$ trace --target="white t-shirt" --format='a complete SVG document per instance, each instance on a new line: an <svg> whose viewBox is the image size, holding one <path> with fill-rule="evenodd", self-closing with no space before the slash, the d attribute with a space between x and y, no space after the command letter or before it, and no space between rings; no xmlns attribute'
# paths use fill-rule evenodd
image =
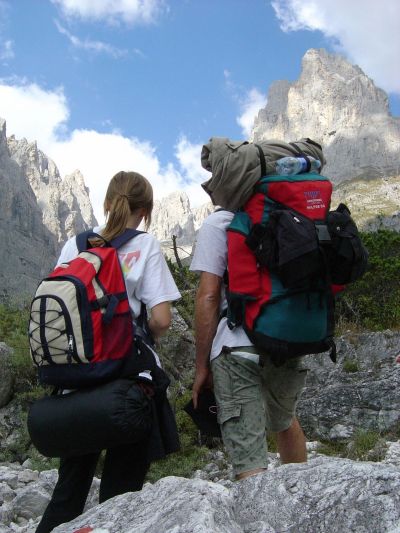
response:
<svg viewBox="0 0 400 533"><path fill-rule="evenodd" d="M142 302L150 309L160 303L178 300L181 296L170 272L158 242L155 237L147 233L142 233L132 239L118 249L118 255L124 276L130 306L134 319L139 316ZM78 255L75 236L67 241L61 252L57 265L71 260ZM101 232L102 227L96 227L93 232Z"/></svg>
<svg viewBox="0 0 400 533"><path fill-rule="evenodd" d="M227 267L227 239L226 230L230 223L233 217L233 213L221 210L210 214L205 220L199 231L197 238L193 259L191 263L190 270L198 272L207 272L218 276L223 277ZM213 341L210 357L212 360L220 354L223 346L233 347L242 346L252 346L251 342L241 327L234 328L233 330L229 329L226 318L225 317L220 320L215 337ZM224 286L221 297L221 312L227 305Z"/></svg>

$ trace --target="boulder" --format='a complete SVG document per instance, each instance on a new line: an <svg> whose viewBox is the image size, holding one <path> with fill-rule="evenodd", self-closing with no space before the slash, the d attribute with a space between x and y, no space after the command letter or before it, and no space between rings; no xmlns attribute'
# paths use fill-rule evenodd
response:
<svg viewBox="0 0 400 533"><path fill-rule="evenodd" d="M306 385L298 405L298 417L308 437L323 440L337 440L348 439L359 429L385 433L396 430L400 422L400 365L395 363L395 358L398 353L400 344L400 332L385 331L372 333L348 334L337 339L337 363L333 364L327 354L308 356L304 361L304 365L309 368Z"/></svg>
<svg viewBox="0 0 400 533"><path fill-rule="evenodd" d="M141 492L124 494L95 507L71 522L55 528L53 533L72 533L86 527L99 528L109 533L242 533L274 533L281 531L292 533L313 533L317 532L333 533L346 531L382 533L400 531L400 472L395 466L324 457L317 457L308 463L284 465L234 484L231 489L205 480L170 477L162 479L153 485L147 484Z"/></svg>

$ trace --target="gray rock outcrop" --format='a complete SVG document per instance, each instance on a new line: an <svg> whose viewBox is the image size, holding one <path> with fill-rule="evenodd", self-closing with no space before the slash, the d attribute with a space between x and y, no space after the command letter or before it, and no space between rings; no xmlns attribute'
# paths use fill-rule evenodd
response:
<svg viewBox="0 0 400 533"><path fill-rule="evenodd" d="M96 225L96 221L89 198L89 191L85 185L83 176L78 170L62 179L55 163L38 148L36 142L29 142L25 139L17 140L11 135L7 140L10 156L19 166L26 177L37 199L37 203L42 210L43 222L59 242L64 242L73 235Z"/></svg>
<svg viewBox="0 0 400 533"><path fill-rule="evenodd" d="M0 120L0 183L1 187L0 202L0 241L2 245L2 256L0 272L0 297L6 297L13 300L19 295L31 294L37 283L51 268L56 260L57 244L53 234L44 225L42 211L22 169L10 156L6 135L6 124L4 120Z"/></svg>
<svg viewBox="0 0 400 533"><path fill-rule="evenodd" d="M342 182L335 186L332 197L332 207L335 209L340 202L344 202L349 208L353 218L356 222L360 230L367 231L375 231L379 229L387 229L400 231L400 174L397 176L383 177L379 177L368 179L354 179Z"/></svg>
<svg viewBox="0 0 400 533"><path fill-rule="evenodd" d="M300 78L296 82L280 81L274 82L270 88L266 107L260 111L255 121L252 136L254 141L276 138L290 141L303 137L309 137L322 144L327 161L323 174L337 182L360 177L365 178L400 174L400 118L391 116L388 105L388 98L385 92L375 86L373 82L358 66L352 65L341 56L329 53L323 49L312 49L307 51L303 58Z"/></svg>
<svg viewBox="0 0 400 533"><path fill-rule="evenodd" d="M381 533L398 531L400 524L400 473L396 467L369 463L357 463L349 460L319 457L309 463L300 465L285 465L235 484L231 489L207 481L170 477L162 479L153 485L146 485L141 492L122 495L91 509L80 517L55 529L53 533L69 533L84 527L100 528L110 533L124 532L130 533L273 533L280 531L308 533L322 532L333 533L344 531Z"/></svg>
<svg viewBox="0 0 400 533"><path fill-rule="evenodd" d="M209 462L204 468L193 473L192 479L167 477L152 485L147 482L141 492L122 495L97 506L99 479L94 479L85 509L86 513L68 524L59 526L55 531L69 533L83 527L90 527L105 533L194 533L213 533L224 532L257 533L278 531L336 533L343 531L366 532L395 532L400 525L400 511L398 507L400 475L398 468L400 461L400 441L386 443L386 453L381 463L355 462L346 459L330 458L317 453L319 442L308 442L309 460L307 464L281 466L277 454L268 454L270 462L267 472L239 483L232 482L232 468L221 451L209 452ZM33 533L48 502L57 479L57 470L36 472L27 461L23 466L12 464L0 464L0 533Z"/></svg>
<svg viewBox="0 0 400 533"><path fill-rule="evenodd" d="M395 363L395 357L399 353L400 341L400 332L382 332L354 334L350 333L337 339L337 364L333 364L327 354L308 356L304 364L309 370L306 386L298 405L298 416L308 436L312 438L330 440L349 438L359 429L385 433L396 429L400 422L400 365Z"/></svg>
<svg viewBox="0 0 400 533"><path fill-rule="evenodd" d="M30 533L35 531L38 519L43 513L49 501L58 477L57 470L51 470L40 472L13 463L8 465L0 465L0 532L7 531L29 532ZM100 481L95 477L92 485L85 508L87 510L94 506L98 503L98 492Z"/></svg>
<svg viewBox="0 0 400 533"><path fill-rule="evenodd" d="M161 201L155 201L152 216L152 222L149 230L161 243L164 253L170 258L174 258L172 243L172 237L176 236L176 242L179 247L178 251L179 257L183 260L190 256L196 232L205 218L214 209L211 203L203 205L199 208L191 208L189 199L186 193L182 191L170 194Z"/></svg>
<svg viewBox="0 0 400 533"><path fill-rule="evenodd" d="M2 258L0 270L0 298L15 301L31 296L39 281L53 268L62 243L73 234L95 225L95 220L83 178L78 171L62 180L54 162L38 149L35 142L30 143L24 139L17 141L13 135L7 139L6 132L6 122L0 118L0 241L2 245Z"/></svg>

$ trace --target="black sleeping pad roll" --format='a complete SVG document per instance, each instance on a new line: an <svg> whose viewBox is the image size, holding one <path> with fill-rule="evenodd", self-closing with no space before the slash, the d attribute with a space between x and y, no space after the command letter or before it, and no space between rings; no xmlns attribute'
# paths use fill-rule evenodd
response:
<svg viewBox="0 0 400 533"><path fill-rule="evenodd" d="M94 388L81 390L59 395L47 396L37 401L31 406L28 417L28 430L33 443L40 453L48 457L64 457L82 455L123 444L139 442L150 434L152 422L152 410L151 401L137 384L131 380L125 379L120 379Z"/></svg>

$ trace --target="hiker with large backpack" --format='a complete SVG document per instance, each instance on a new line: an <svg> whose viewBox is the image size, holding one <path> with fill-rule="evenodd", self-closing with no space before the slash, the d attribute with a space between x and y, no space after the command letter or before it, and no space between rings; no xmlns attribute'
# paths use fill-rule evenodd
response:
<svg viewBox="0 0 400 533"><path fill-rule="evenodd" d="M201 273L195 308L196 354L196 371L193 389L193 405L198 407L204 390L213 386L217 405L217 416L223 440L238 480L256 474L267 468L266 430L276 433L278 449L282 463L306 462L305 436L296 417L296 406L307 375L301 355L328 352L335 361L334 326L334 294L342 285L357 279L365 271L367 256L348 210L343 204L334 211L329 211L333 184L319 173L325 163L321 147L309 138L287 144L281 141L263 141L256 145L246 142L233 142L225 138L213 138L202 150L202 166L212 172L212 178L202 185L215 204L221 206L205 220L198 234L191 269Z"/></svg>
<svg viewBox="0 0 400 533"><path fill-rule="evenodd" d="M82 513L102 449L106 449L99 497L100 503L121 493L140 490L151 462L180 448L175 421L166 396L169 381L160 366L153 342L168 330L171 318L170 302L181 298L157 241L153 236L136 228L144 221L147 229L150 223L153 204L153 190L147 179L137 173L120 171L110 180L104 203L106 225L72 238L65 244L55 269L39 286L32 303L29 331L32 358L39 371L39 381L54 386L54 394L34 403L29 414L28 425L33 443L47 456L60 456L59 477L50 502L37 529L36 533L48 533L60 524L70 521ZM146 308L151 314L147 321Z"/></svg>

